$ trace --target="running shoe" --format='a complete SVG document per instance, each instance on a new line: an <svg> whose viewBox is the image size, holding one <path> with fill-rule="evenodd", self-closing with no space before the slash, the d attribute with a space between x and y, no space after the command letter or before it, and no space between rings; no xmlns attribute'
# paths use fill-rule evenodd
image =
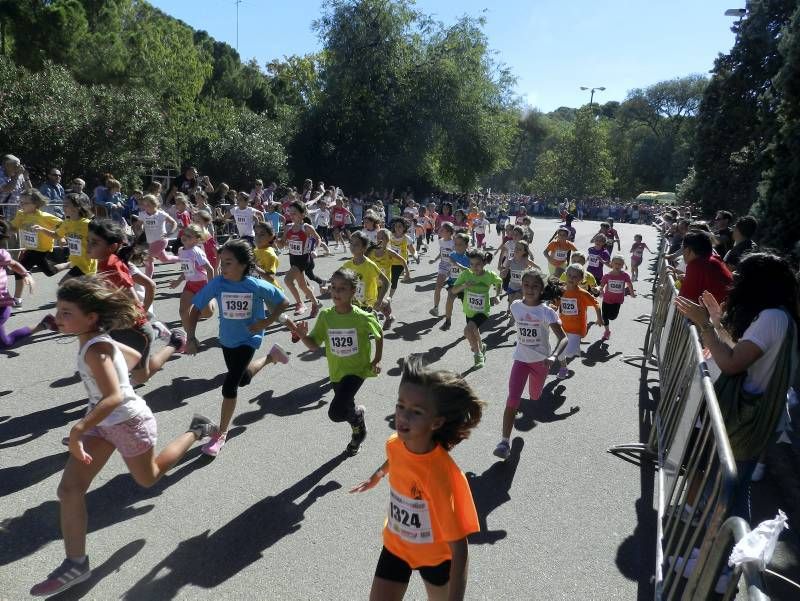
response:
<svg viewBox="0 0 800 601"><path fill-rule="evenodd" d="M217 456L224 445L226 441L226 434L217 432L212 435L210 441L201 447L201 451L205 454L213 457Z"/></svg>
<svg viewBox="0 0 800 601"><path fill-rule="evenodd" d="M40 325L49 331L58 332L58 328L56 324L55 318L52 314L48 314L41 320Z"/></svg>
<svg viewBox="0 0 800 601"><path fill-rule="evenodd" d="M314 318L318 315L320 308L320 304L318 303L314 303L316 304L313 304L310 312L309 315L310 318Z"/></svg>
<svg viewBox="0 0 800 601"><path fill-rule="evenodd" d="M474 354L474 365L476 368L480 368L484 367L485 363L485 358L482 352L477 352L475 353Z"/></svg>
<svg viewBox="0 0 800 601"><path fill-rule="evenodd" d="M439 312L438 305L437 307L433 307L433 308L429 310L429 314L435 317L437 317L439 316Z"/></svg>
<svg viewBox="0 0 800 601"><path fill-rule="evenodd" d="M91 575L88 557L81 563L65 558L61 565L48 575L47 579L37 584L31 588L30 593L33 596L40 596L45 597L55 595L64 591L88 579Z"/></svg>
<svg viewBox="0 0 800 601"><path fill-rule="evenodd" d="M558 379L564 379L568 378L569 374L567 367L563 367L559 369L557 376Z"/></svg>
<svg viewBox="0 0 800 601"><path fill-rule="evenodd" d="M22 299L20 298L13 298L12 305L13 303L13 307L18 308L22 306Z"/></svg>
<svg viewBox="0 0 800 601"><path fill-rule="evenodd" d="M209 418L199 414L194 414L194 415L186 432L191 432L195 435L197 440L201 440L212 436L212 434L216 431L217 427Z"/></svg>
<svg viewBox="0 0 800 601"><path fill-rule="evenodd" d="M487 347L485 343L483 343L482 342L480 351L483 356L485 361L485 358Z"/></svg>
<svg viewBox="0 0 800 601"><path fill-rule="evenodd" d="M511 450L509 442L505 440L501 440L497 445L493 453L495 456L505 460L510 456L510 452Z"/></svg>
<svg viewBox="0 0 800 601"><path fill-rule="evenodd" d="M383 323L383 330L387 330L390 328L394 318L389 314L386 314Z"/></svg>
<svg viewBox="0 0 800 601"><path fill-rule="evenodd" d="M602 341L608 341L611 335L611 332L606 330L603 334L601 338Z"/></svg>
<svg viewBox="0 0 800 601"><path fill-rule="evenodd" d="M351 440L348 444L346 450L346 454L351 457L357 454L361 445L366 438L367 434L367 430L364 418L365 416L365 408L362 404L356 407L356 411L358 418L357 424L352 426L352 433Z"/></svg>
<svg viewBox="0 0 800 601"><path fill-rule="evenodd" d="M150 323L157 333L159 339L168 340L170 337L170 331L162 322L158 321L154 321Z"/></svg>
<svg viewBox="0 0 800 601"><path fill-rule="evenodd" d="M185 353L188 338L184 330L179 328L175 328L177 329L170 330L170 337L167 343L168 346L173 346L176 350L176 352L181 353Z"/></svg>
<svg viewBox="0 0 800 601"><path fill-rule="evenodd" d="M301 315L306 311L305 307L303 303L296 303L294 313L294 315Z"/></svg>
<svg viewBox="0 0 800 601"><path fill-rule="evenodd" d="M275 343L271 348L268 355L275 363L280 363L285 364L289 362L289 356L285 351L279 344Z"/></svg>
<svg viewBox="0 0 800 601"><path fill-rule="evenodd" d="M446 318L442 326L441 325L441 330L445 331L450 329L451 325L451 320L448 318Z"/></svg>

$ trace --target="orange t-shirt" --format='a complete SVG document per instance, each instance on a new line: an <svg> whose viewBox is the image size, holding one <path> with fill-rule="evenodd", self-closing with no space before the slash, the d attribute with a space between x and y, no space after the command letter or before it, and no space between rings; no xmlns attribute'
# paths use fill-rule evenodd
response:
<svg viewBox="0 0 800 601"><path fill-rule="evenodd" d="M573 252L578 250L576 246L571 242L567 240L561 241L556 239L549 243L546 248L551 254L551 262L557 266L562 266L566 261L570 252Z"/></svg>
<svg viewBox="0 0 800 601"><path fill-rule="evenodd" d="M574 334L578 334L582 337L585 336L588 330L586 312L589 307L599 307L598 302L591 294L581 288L577 288L576 290L564 292L561 297L559 311L564 332Z"/></svg>
<svg viewBox="0 0 800 601"><path fill-rule="evenodd" d="M469 228L471 229L474 221L479 218L479 213L476 213L472 212L474 213L469 213L467 216L467 220Z"/></svg>
<svg viewBox="0 0 800 601"><path fill-rule="evenodd" d="M387 439L386 448L388 463L388 482L390 490L390 504L383 532L384 546L392 553L402 559L413 568L438 565L452 558L449 543L463 539L468 535L480 530L477 513L466 478L445 449L438 445L430 453L416 454L410 452L396 434Z"/></svg>

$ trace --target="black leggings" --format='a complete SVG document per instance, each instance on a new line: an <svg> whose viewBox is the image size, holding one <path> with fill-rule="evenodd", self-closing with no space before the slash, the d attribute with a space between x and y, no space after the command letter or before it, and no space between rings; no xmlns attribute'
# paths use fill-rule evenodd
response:
<svg viewBox="0 0 800 601"><path fill-rule="evenodd" d="M333 383L334 396L328 411L329 418L334 422L341 422L346 421L351 424L355 424L360 420L356 417L355 404L355 396L364 382L363 378L353 375L346 375L340 381Z"/></svg>
<svg viewBox="0 0 800 601"><path fill-rule="evenodd" d="M402 265L391 265L391 288L396 289L399 281L402 275L404 270Z"/></svg>
<svg viewBox="0 0 800 601"><path fill-rule="evenodd" d="M303 271L308 278L316 283L321 286L325 284L325 281L314 273L315 265L313 256L309 255L309 259L307 262Z"/></svg>
<svg viewBox="0 0 800 601"><path fill-rule="evenodd" d="M222 346L223 356L228 372L223 383L222 390L222 394L224 398L237 398L238 391L238 387L248 385L251 381L251 377L247 369L256 351L254 347L247 345L236 347L228 347Z"/></svg>
<svg viewBox="0 0 800 601"><path fill-rule="evenodd" d="M618 316L622 304L614 303L606 303L604 300L602 303L602 315L603 321L605 326L608 326L611 320L615 320Z"/></svg>
<svg viewBox="0 0 800 601"><path fill-rule="evenodd" d="M328 245L329 239L329 226L319 226L315 229L319 235L324 243Z"/></svg>
<svg viewBox="0 0 800 601"><path fill-rule="evenodd" d="M54 268L48 257L49 253L35 250L25 250L21 255L19 259L20 264L30 271L34 267L39 267L47 277L51 277L57 273ZM14 274L15 280L19 280L23 279L23 276L15 272Z"/></svg>

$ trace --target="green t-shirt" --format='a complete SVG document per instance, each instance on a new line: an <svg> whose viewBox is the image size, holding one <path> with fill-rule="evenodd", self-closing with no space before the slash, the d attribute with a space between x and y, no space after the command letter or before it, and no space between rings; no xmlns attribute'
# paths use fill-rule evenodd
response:
<svg viewBox="0 0 800 601"><path fill-rule="evenodd" d="M495 286L497 290L501 290L502 280L498 274L490 270L486 270L479 276L475 275L470 269L464 269L454 283L452 287L458 287L465 284L468 286L464 289L463 308L466 317L472 317L480 312L489 316L490 310L490 305L489 290L491 286Z"/></svg>
<svg viewBox="0 0 800 601"><path fill-rule="evenodd" d="M334 307L329 307L320 311L316 322L309 335L319 346L324 345L329 368L330 379L334 384L348 374L364 378L376 376L371 368L371 347L370 336L382 338L382 328L374 314L353 306L352 311L346 314L337 313Z"/></svg>

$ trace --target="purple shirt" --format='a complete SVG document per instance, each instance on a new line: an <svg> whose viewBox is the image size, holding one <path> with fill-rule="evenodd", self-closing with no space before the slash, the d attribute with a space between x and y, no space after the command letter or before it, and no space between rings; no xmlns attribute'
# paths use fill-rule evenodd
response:
<svg viewBox="0 0 800 601"><path fill-rule="evenodd" d="M593 247L588 250L587 257L587 269L595 278L599 282L602 280L604 271L604 263L610 261L610 253L604 248L598 249L597 247Z"/></svg>

